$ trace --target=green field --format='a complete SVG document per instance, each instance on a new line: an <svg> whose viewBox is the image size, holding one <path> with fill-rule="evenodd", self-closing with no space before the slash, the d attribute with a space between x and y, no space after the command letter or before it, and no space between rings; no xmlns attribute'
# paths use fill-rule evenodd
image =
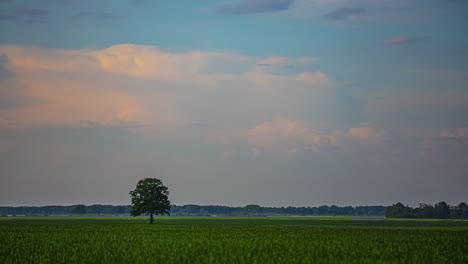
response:
<svg viewBox="0 0 468 264"><path fill-rule="evenodd" d="M147 218L108 217L110 218L73 217L53 218L23 218L0 218L0 263L468 263L468 221L432 220L408 220L373 218L272 218L172 217L156 218L156 225L149 225Z"/></svg>

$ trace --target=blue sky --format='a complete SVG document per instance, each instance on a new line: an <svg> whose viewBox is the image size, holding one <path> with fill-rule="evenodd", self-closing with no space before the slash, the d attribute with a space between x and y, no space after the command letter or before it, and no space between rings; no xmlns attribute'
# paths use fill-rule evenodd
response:
<svg viewBox="0 0 468 264"><path fill-rule="evenodd" d="M92 203L129 204L128 192L142 177L158 177L170 188L172 203L242 205L254 203L270 206L338 204L343 205L436 202L443 200L454 204L468 199L464 186L468 183L468 38L466 32L468 0L255 0L226 1L88 0L0 0L0 200L3 205L28 205Z"/></svg>

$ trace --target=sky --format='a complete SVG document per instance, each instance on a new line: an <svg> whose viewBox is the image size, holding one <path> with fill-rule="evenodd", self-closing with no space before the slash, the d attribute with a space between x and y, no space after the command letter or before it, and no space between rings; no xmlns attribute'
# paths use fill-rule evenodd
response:
<svg viewBox="0 0 468 264"><path fill-rule="evenodd" d="M169 199L174 204L292 206L346 205L390 205L397 202L413 205L443 201L453 205L468 201L468 37L468 0L228 0L0 0L0 206L15 206L90 204L130 204L129 192L141 178L151 177L160 178L170 191Z"/></svg>

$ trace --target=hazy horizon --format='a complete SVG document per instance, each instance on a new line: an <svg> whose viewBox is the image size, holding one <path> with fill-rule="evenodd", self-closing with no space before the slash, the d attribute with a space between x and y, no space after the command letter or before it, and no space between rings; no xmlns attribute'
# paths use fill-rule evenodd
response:
<svg viewBox="0 0 468 264"><path fill-rule="evenodd" d="M466 32L468 0L209 0L191 1L113 0L92 1L86 0L7 0L0 3L0 204L7 206L36 206L54 204L130 204L129 192L141 178L158 177L169 189L172 204L205 204L235 206L258 204L264 206L389 205L398 202L411 205L444 201L452 205L468 201L468 39Z"/></svg>
<svg viewBox="0 0 468 264"><path fill-rule="evenodd" d="M175 204L171 203L171 205L180 206L191 205L202 206L200 207L207 206L219 206L234 207L238 207L242 208L248 205L258 205L261 207L269 207L274 208L272 207L278 208L291 206L292 207L314 207L327 206L329 207L334 206L341 207L350 206L355 207L364 206L390 206L399 202L400 202L406 206L414 207L418 207L420 203L416 204L410 204L399 201L391 204L357 204L353 205L349 204L341 204L343 205L335 204L331 204L309 205L298 205L294 206L288 205L266 205L251 203L240 205L211 204L189 204L191 203L183 204ZM131 206L131 204L107 204L99 203L87 204L77 203L75 204L55 204L33 205L0 205L0 207L35 207L58 206L67 206L84 205L86 206L99 205L108 206L106 205L115 206ZM450 206L457 206L464 201L452 204L446 203ZM425 204L429 204L431 203L422 203ZM436 203L432 203L433 206ZM442 200L438 202L443 202Z"/></svg>

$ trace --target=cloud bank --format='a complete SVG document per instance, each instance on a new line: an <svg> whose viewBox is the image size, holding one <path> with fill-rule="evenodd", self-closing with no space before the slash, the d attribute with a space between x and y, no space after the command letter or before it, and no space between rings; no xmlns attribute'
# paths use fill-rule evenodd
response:
<svg viewBox="0 0 468 264"><path fill-rule="evenodd" d="M294 0L244 0L236 2L222 5L217 8L217 12L223 14L231 14L235 15L256 13L269 12L276 12L286 10L293 4Z"/></svg>
<svg viewBox="0 0 468 264"><path fill-rule="evenodd" d="M343 7L344 8L339 8L331 12L326 14L324 17L328 19L335 20L344 20L356 18L360 18L364 17L367 13L367 9L360 7L349 8Z"/></svg>
<svg viewBox="0 0 468 264"><path fill-rule="evenodd" d="M14 175L9 179L2 179L0 198L7 203L34 201L70 203L128 203L127 191L141 177L159 177L170 186L174 203L241 204L256 202L271 205L319 205L323 203L391 203L395 199L426 200L459 199L467 196L462 190L466 183L466 124L446 117L455 116L468 105L466 92L426 91L369 95L357 98L323 71L309 71L321 67L316 57L255 57L226 52L210 52L201 50L171 51L153 46L124 44L96 49L60 50L11 45L0 45L2 64L8 74L0 76L0 166L2 175ZM363 114L358 123L342 118L343 113ZM430 131L432 136L420 133Z"/></svg>
<svg viewBox="0 0 468 264"><path fill-rule="evenodd" d="M291 107L303 96L311 97L315 93L320 93L332 100L335 83L323 72L303 72L299 70L316 61L312 58L282 58L278 57L264 58L247 57L229 53L194 51L180 53L168 52L156 47L125 44L98 50L49 50L9 45L0 46L0 54L7 58L5 68L13 77L2 79L2 97L11 99L6 104L21 106L5 109L2 113L3 118L1 124L6 125L76 124L83 120L105 123L132 122L149 125L166 125L200 123L219 124L230 117L247 123L264 121L272 113L281 113L282 109L291 108L290 115L300 114L304 103L297 107ZM217 114L206 110L219 105L223 109ZM296 65L296 72L292 72L288 65ZM257 67L266 62L272 66L266 67Z"/></svg>
<svg viewBox="0 0 468 264"><path fill-rule="evenodd" d="M415 37L399 36L395 36L383 40L381 43L383 45L401 45L408 44L425 41L429 39L430 38L425 36L419 37Z"/></svg>

